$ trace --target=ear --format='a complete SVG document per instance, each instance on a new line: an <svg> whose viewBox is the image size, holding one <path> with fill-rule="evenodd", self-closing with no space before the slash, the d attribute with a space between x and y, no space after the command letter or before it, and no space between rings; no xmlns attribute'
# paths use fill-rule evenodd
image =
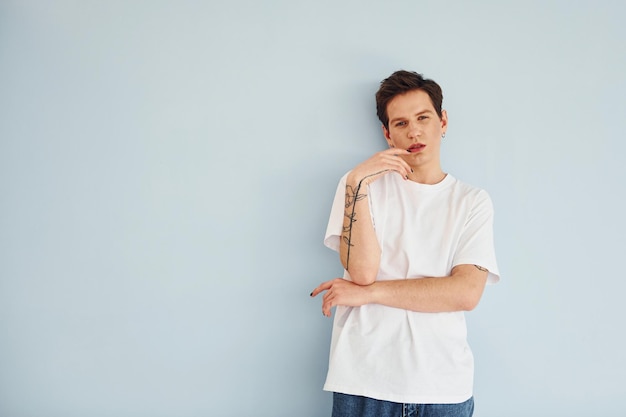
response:
<svg viewBox="0 0 626 417"><path fill-rule="evenodd" d="M383 134L387 142L389 147L392 148L394 147L393 143L390 137L388 129L383 125L381 125L382 127Z"/></svg>
<svg viewBox="0 0 626 417"><path fill-rule="evenodd" d="M447 129L448 123L448 117L446 109L442 110L442 115L440 119L441 123L442 130L443 134L445 134Z"/></svg>

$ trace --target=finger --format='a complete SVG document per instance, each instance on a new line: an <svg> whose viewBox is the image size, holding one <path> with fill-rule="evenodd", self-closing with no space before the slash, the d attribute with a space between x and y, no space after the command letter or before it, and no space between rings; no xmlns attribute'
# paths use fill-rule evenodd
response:
<svg viewBox="0 0 626 417"><path fill-rule="evenodd" d="M322 305L322 312L324 316L329 317L329 314L330 310L324 302Z"/></svg>
<svg viewBox="0 0 626 417"><path fill-rule="evenodd" d="M396 168L395 170L401 174L402 176L406 178L409 174L413 172L413 171L409 164L402 158L398 156L394 158L394 160Z"/></svg>
<svg viewBox="0 0 626 417"><path fill-rule="evenodd" d="M322 309L324 316L329 317L331 317L331 310L333 306L330 304L323 304Z"/></svg>
<svg viewBox="0 0 626 417"><path fill-rule="evenodd" d="M409 173L411 169L407 162L401 157L411 153L407 150L399 149L395 148L391 148L391 149L381 152L383 159L385 163L390 164L396 167L399 165Z"/></svg>
<svg viewBox="0 0 626 417"><path fill-rule="evenodd" d="M412 171L412 170L408 164L400 158L398 156L397 160L389 163L392 165L391 171L395 172L401 175L404 179L408 179L408 177Z"/></svg>
<svg viewBox="0 0 626 417"><path fill-rule="evenodd" d="M315 297L316 296L323 291L330 289L332 286L332 281L333 280L324 282L314 289L310 294L311 297Z"/></svg>
<svg viewBox="0 0 626 417"><path fill-rule="evenodd" d="M324 316L329 317L331 316L331 309L333 305L331 301L329 301L329 294L332 292L326 292L322 300L322 312Z"/></svg>
<svg viewBox="0 0 626 417"><path fill-rule="evenodd" d="M399 148L391 147L393 148L390 148L381 152L381 154L391 154L396 156L410 153L408 150Z"/></svg>
<svg viewBox="0 0 626 417"><path fill-rule="evenodd" d="M329 310L334 306L336 305L335 299L337 298L333 295L329 297L324 299L322 303L323 308Z"/></svg>
<svg viewBox="0 0 626 417"><path fill-rule="evenodd" d="M336 300L336 296L333 294L327 298L325 297L324 302L323 300L322 306L323 310L329 313L330 313L331 309L337 304L335 300Z"/></svg>

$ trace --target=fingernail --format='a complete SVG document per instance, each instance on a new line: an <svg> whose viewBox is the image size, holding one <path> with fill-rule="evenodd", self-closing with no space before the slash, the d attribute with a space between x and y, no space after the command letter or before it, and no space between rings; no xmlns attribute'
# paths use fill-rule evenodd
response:
<svg viewBox="0 0 626 417"><path fill-rule="evenodd" d="M311 298L313 296L313 292L311 292L310 294Z"/></svg>
<svg viewBox="0 0 626 417"><path fill-rule="evenodd" d="M411 167L411 173L415 172L414 171Z"/></svg>
<svg viewBox="0 0 626 417"><path fill-rule="evenodd" d="M408 181L409 178L407 174L405 177L405 179L407 179Z"/></svg>

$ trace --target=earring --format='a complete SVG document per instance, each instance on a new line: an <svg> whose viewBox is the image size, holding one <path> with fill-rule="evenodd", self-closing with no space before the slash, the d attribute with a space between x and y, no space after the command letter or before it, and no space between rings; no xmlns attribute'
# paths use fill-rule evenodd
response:
<svg viewBox="0 0 626 417"><path fill-rule="evenodd" d="M443 140L445 138L446 134L445 132L444 132L441 137Z"/></svg>

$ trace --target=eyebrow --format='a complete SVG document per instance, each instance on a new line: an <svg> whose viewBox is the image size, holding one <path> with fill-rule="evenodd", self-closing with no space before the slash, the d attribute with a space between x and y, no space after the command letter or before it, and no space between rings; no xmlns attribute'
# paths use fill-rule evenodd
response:
<svg viewBox="0 0 626 417"><path fill-rule="evenodd" d="M414 114L414 116L418 116L427 113L433 114L434 113L432 110L428 109L424 109ZM395 123L397 121L404 120L407 118L403 117L396 117L396 118L389 120L389 124Z"/></svg>

